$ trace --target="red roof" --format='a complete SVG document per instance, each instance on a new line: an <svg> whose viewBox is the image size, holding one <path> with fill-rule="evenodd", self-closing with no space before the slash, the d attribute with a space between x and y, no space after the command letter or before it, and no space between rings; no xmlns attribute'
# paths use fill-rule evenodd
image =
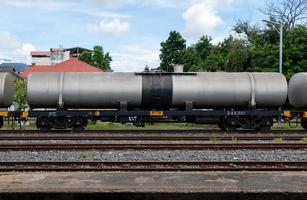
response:
<svg viewBox="0 0 307 200"><path fill-rule="evenodd" d="M68 60L63 62L55 65L51 67L50 71L55 72L101 72L101 70L91 65L81 61L77 59L70 59Z"/></svg>
<svg viewBox="0 0 307 200"><path fill-rule="evenodd" d="M93 66L79 60L75 59L71 59L55 65L44 65L46 66L40 65L35 65L28 68L28 69L21 73L21 75L25 78L27 78L28 77L30 73L35 72L99 72L103 71Z"/></svg>
<svg viewBox="0 0 307 200"><path fill-rule="evenodd" d="M31 51L31 55L34 56L49 56L50 52L48 51Z"/></svg>
<svg viewBox="0 0 307 200"><path fill-rule="evenodd" d="M49 65L36 65L34 66L28 67L25 71L21 72L21 76L24 76L22 77L26 78L28 77L30 73L35 72L46 72L50 71L51 66Z"/></svg>

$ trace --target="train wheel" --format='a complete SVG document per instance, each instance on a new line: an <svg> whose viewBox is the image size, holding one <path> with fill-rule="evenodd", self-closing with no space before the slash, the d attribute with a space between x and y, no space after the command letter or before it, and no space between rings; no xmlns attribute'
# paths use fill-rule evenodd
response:
<svg viewBox="0 0 307 200"><path fill-rule="evenodd" d="M259 126L256 130L257 131L263 131L264 132L272 130L271 129L271 125L263 125Z"/></svg>
<svg viewBox="0 0 307 200"><path fill-rule="evenodd" d="M0 117L0 128L2 128L4 123L4 121L3 117Z"/></svg>
<svg viewBox="0 0 307 200"><path fill-rule="evenodd" d="M223 126L222 122L218 123L217 125L222 131L226 131L225 127Z"/></svg>
<svg viewBox="0 0 307 200"><path fill-rule="evenodd" d="M39 130L43 132L47 132L52 128L50 124L49 123L49 119L46 117L41 117L37 118L36 122L36 126Z"/></svg>
<svg viewBox="0 0 307 200"><path fill-rule="evenodd" d="M223 129L221 130L224 130L228 132L233 132L237 129L237 125L233 119L229 118L224 118L221 120Z"/></svg>
<svg viewBox="0 0 307 200"><path fill-rule="evenodd" d="M273 120L271 119L266 119L257 129L256 127L256 131L262 131L267 132L265 131L270 131L273 125Z"/></svg>
<svg viewBox="0 0 307 200"><path fill-rule="evenodd" d="M301 121L301 125L306 131L307 129L307 118L302 118Z"/></svg>
<svg viewBox="0 0 307 200"><path fill-rule="evenodd" d="M81 118L83 117L77 117L79 118L74 118L73 121L73 125L72 127L74 131L79 132L83 131L86 127L87 125L87 119Z"/></svg>

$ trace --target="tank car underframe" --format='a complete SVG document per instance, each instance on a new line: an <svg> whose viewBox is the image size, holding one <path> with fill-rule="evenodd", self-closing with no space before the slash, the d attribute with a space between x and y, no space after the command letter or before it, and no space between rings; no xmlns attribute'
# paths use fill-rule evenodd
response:
<svg viewBox="0 0 307 200"><path fill-rule="evenodd" d="M149 122L184 122L200 124L215 124L225 131L233 131L239 128L250 129L269 130L273 124L273 119L278 119L281 115L281 111L277 109L268 110L268 109L242 110L227 109L219 110L167 110L161 111L139 110L54 110L50 111L30 110L28 114L29 117L37 118L36 124L38 129L43 131L47 131L53 128L56 129L66 129L71 128L75 130L82 130L86 128L88 119L94 122L99 120L104 121L126 123L131 123L137 126L143 126Z"/></svg>
<svg viewBox="0 0 307 200"><path fill-rule="evenodd" d="M289 127L293 128L297 128L299 124L300 126L306 130L307 130L307 111L303 109L301 110L287 110L283 111L282 117L284 121L284 122L289 124Z"/></svg>

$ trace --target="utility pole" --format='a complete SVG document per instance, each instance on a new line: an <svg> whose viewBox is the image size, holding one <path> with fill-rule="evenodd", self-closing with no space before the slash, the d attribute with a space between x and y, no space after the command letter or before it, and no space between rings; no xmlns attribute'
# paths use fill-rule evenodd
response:
<svg viewBox="0 0 307 200"><path fill-rule="evenodd" d="M280 23L267 20L263 20L263 22L265 22L269 24L276 25L274 26L279 26L280 42L279 57L279 72L282 73L283 73L283 30L284 24Z"/></svg>

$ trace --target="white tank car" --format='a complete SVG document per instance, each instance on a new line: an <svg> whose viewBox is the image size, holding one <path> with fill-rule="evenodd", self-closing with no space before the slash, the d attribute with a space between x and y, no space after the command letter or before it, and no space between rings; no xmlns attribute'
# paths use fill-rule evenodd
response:
<svg viewBox="0 0 307 200"><path fill-rule="evenodd" d="M289 101L292 106L296 108L300 108L307 107L307 73L299 73L297 74L296 74L290 79L289 84L288 95Z"/></svg>
<svg viewBox="0 0 307 200"><path fill-rule="evenodd" d="M207 72L178 74L160 73L155 74L153 73L119 73L97 72L91 73L73 72L64 72L62 73L53 72L49 73L31 73L28 79L27 88L27 97L28 103L31 108L56 108L60 106L67 108L118 108L121 102L126 102L129 108L175 108L184 107L187 102L191 102L194 108L211 108L238 107L279 107L285 103L287 96L287 83L286 79L282 74L276 73L227 73L219 72L213 73Z"/></svg>
<svg viewBox="0 0 307 200"><path fill-rule="evenodd" d="M14 82L12 76L8 73L0 73L0 108L7 108L11 106L13 102L15 88L14 86Z"/></svg>

